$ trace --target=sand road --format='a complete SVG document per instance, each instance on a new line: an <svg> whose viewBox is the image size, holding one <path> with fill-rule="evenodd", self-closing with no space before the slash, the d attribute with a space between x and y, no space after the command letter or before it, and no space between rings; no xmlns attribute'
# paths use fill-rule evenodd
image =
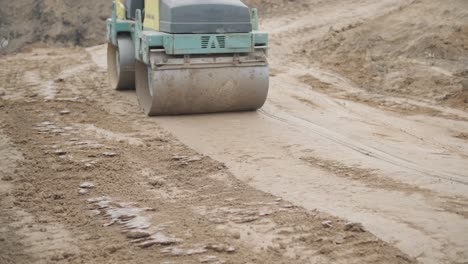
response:
<svg viewBox="0 0 468 264"><path fill-rule="evenodd" d="M320 59L323 50L313 48L337 44L349 54L360 53L347 45L367 43L369 35L388 21L392 22L387 35L398 34L388 44L370 41L372 47L393 47L398 40L403 46L426 41L423 35L418 41L404 42L409 20L425 20L423 24L440 29L452 28L461 35L467 26L466 1L346 0L305 0L275 9L261 20L261 27L270 33L270 93L264 108L253 112L147 118L141 113L135 93L113 91L108 87L106 72L106 47L50 49L40 48L0 57L0 263L146 263L157 260L161 263L412 263L466 263L468 259L468 117L467 109L446 101L437 100L420 86L412 86L410 91L376 92L401 75L393 74L372 89L363 84L370 80L379 81L382 67L400 65L402 72L417 73L413 78L434 79L438 83L464 78L463 60L435 60L430 52L430 64L423 59L366 55L371 68L348 59L349 67L340 64L340 56ZM436 9L453 20L433 16L426 20ZM459 49L447 49L457 55Z"/></svg>
<svg viewBox="0 0 468 264"><path fill-rule="evenodd" d="M331 96L302 81L301 76L308 75L346 93L365 93L361 88L337 73L298 63L290 58L287 47L300 42L294 38L318 38L333 24L347 25L371 19L405 7L409 1L342 1L342 5L326 4L297 14L263 21L264 29L272 33L273 46L270 52L270 63L274 73L271 79L271 88L268 100L264 107L256 113L241 113L151 118L148 122L156 122L172 133L185 144L200 152L226 164L236 177L261 190L274 194L311 210L316 209L354 221L362 222L371 232L425 263L462 262L467 259L468 238L465 234L468 229L468 142L455 136L468 130L468 114L463 111L402 97L386 96L386 100L398 105L410 104L438 111L439 115L402 113L397 114L351 100L342 99ZM104 68L102 50L94 50L94 58ZM313 28L312 36L294 35L304 28Z"/></svg>

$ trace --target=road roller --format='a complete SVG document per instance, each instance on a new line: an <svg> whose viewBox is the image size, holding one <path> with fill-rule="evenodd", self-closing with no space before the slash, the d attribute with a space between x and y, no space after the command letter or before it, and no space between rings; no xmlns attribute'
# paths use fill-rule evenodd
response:
<svg viewBox="0 0 468 264"><path fill-rule="evenodd" d="M113 5L112 17L107 20L107 32L108 52L107 56L109 80L112 88L118 90L136 90L138 101L144 113L150 116L208 113L239 111L254 111L262 107L266 100L269 86L269 71L267 58L268 34L259 30L257 9L248 7L239 0L114 0Z"/></svg>

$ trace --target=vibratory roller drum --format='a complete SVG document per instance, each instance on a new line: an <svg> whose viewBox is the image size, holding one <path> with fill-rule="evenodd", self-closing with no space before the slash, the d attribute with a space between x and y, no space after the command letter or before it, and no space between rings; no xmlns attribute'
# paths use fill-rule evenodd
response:
<svg viewBox="0 0 468 264"><path fill-rule="evenodd" d="M153 67L137 62L136 69L137 74L136 83L136 90L140 104L147 115L165 115L222 112L256 110L262 107L267 97L269 80L269 71L266 65L234 66L217 67L200 64L200 68L185 68L181 66L174 65L158 68ZM220 61L222 57L211 58L204 59ZM156 60L158 53L152 56L152 61Z"/></svg>

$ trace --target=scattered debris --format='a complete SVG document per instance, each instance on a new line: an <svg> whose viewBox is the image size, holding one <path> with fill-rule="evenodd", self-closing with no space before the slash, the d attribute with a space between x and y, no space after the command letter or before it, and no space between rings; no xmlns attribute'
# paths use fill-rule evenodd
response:
<svg viewBox="0 0 468 264"><path fill-rule="evenodd" d="M227 169L227 166L223 163L222 163L216 167L218 168L216 169L220 170Z"/></svg>
<svg viewBox="0 0 468 264"><path fill-rule="evenodd" d="M318 251L320 254L327 255L333 252L332 248L330 246L326 245L322 246Z"/></svg>
<svg viewBox="0 0 468 264"><path fill-rule="evenodd" d="M170 255L175 256L180 256L185 254L185 251L183 249L176 247L166 247L160 251L161 253Z"/></svg>
<svg viewBox="0 0 468 264"><path fill-rule="evenodd" d="M171 159L175 161L181 161L186 165L190 162L194 162L199 161L203 159L203 156L197 155L199 156L192 156L192 157L181 155L176 155L178 154L174 155L173 155Z"/></svg>
<svg viewBox="0 0 468 264"><path fill-rule="evenodd" d="M365 230L361 223L348 222L344 227L345 232L346 231L357 232L365 232Z"/></svg>
<svg viewBox="0 0 468 264"><path fill-rule="evenodd" d="M114 253L123 248L125 246L119 245L109 245L111 246L107 246L105 249L105 251L106 251L112 254L113 253Z"/></svg>
<svg viewBox="0 0 468 264"><path fill-rule="evenodd" d="M274 213L274 211L270 209L261 208L259 211L259 216L266 216L270 215Z"/></svg>
<svg viewBox="0 0 468 264"><path fill-rule="evenodd" d="M125 214L121 215L117 218L120 220L124 222L127 222L132 219L136 217L135 215L128 215Z"/></svg>
<svg viewBox="0 0 468 264"><path fill-rule="evenodd" d="M60 149L56 150L54 152L55 155L62 156L68 153L64 150Z"/></svg>
<svg viewBox="0 0 468 264"><path fill-rule="evenodd" d="M190 255L201 254L206 253L207 251L207 249L203 248L197 248L195 249L191 249L187 250L186 254L190 256Z"/></svg>
<svg viewBox="0 0 468 264"><path fill-rule="evenodd" d="M79 194L83 195L88 193L90 189L91 189L95 188L95 185L93 183L89 182L85 182L81 184L80 183L79 190Z"/></svg>
<svg viewBox="0 0 468 264"><path fill-rule="evenodd" d="M172 156L172 160L179 161L179 160L183 160L188 158L188 156L184 156L174 155Z"/></svg>
<svg viewBox="0 0 468 264"><path fill-rule="evenodd" d="M231 253L236 251L235 247L229 245L223 244L209 244L204 248L213 250L217 252L226 252Z"/></svg>
<svg viewBox="0 0 468 264"><path fill-rule="evenodd" d="M224 224L230 222L238 224L243 224L257 221L267 217L279 211L291 211L288 209L278 209L278 203L261 203L262 207L258 208L259 203L248 204L256 206L255 208L245 208L223 207L218 208L214 209L210 209L205 207L198 208L199 213L203 215L207 215L209 220L210 221L216 224ZM238 236L240 239L240 234Z"/></svg>
<svg viewBox="0 0 468 264"><path fill-rule="evenodd" d="M332 221L328 220L324 221L320 224L325 228L331 228L332 226Z"/></svg>
<svg viewBox="0 0 468 264"><path fill-rule="evenodd" d="M461 133L457 135L454 137L461 139L468 139L468 133Z"/></svg>
<svg viewBox="0 0 468 264"><path fill-rule="evenodd" d="M103 227L107 227L111 226L117 222L113 220L107 223L103 224Z"/></svg>
<svg viewBox="0 0 468 264"><path fill-rule="evenodd" d="M236 248L232 246L229 246L226 250L226 252L231 253L235 252L236 250Z"/></svg>
<svg viewBox="0 0 468 264"><path fill-rule="evenodd" d="M82 182L84 183L80 184L80 188L89 189L91 189L95 187L95 185L93 183L89 182Z"/></svg>
<svg viewBox="0 0 468 264"><path fill-rule="evenodd" d="M78 96L74 96L76 97L64 98L55 98L54 101L61 102L76 102L80 100L80 97Z"/></svg>
<svg viewBox="0 0 468 264"><path fill-rule="evenodd" d="M246 223L253 222L259 219L259 217L255 216L240 216L242 217L237 217L232 219L233 222L238 223Z"/></svg>
<svg viewBox="0 0 468 264"><path fill-rule="evenodd" d="M180 167L183 167L188 165L188 162L186 161L181 161L179 164Z"/></svg>
<svg viewBox="0 0 468 264"><path fill-rule="evenodd" d="M54 200L60 200L64 199L64 194L59 192L60 193L55 193L51 195L51 198Z"/></svg>
<svg viewBox="0 0 468 264"><path fill-rule="evenodd" d="M232 235L233 238L236 239L240 239L241 238L241 234L238 232L234 232Z"/></svg>
<svg viewBox="0 0 468 264"><path fill-rule="evenodd" d="M468 92L468 79L465 79L460 82L462 86L462 90L465 92Z"/></svg>
<svg viewBox="0 0 468 264"><path fill-rule="evenodd" d="M162 233L159 232L149 237L152 239L150 241L154 242L156 244L165 245L169 245L181 242L181 240L179 239L169 237Z"/></svg>
<svg viewBox="0 0 468 264"><path fill-rule="evenodd" d="M199 259L200 263L225 263L220 261L219 261L217 256L209 255L211 256L207 256Z"/></svg>
<svg viewBox="0 0 468 264"><path fill-rule="evenodd" d="M279 248L283 250L287 248L285 247L287 247L285 243L280 242L278 245L279 245Z"/></svg>
<svg viewBox="0 0 468 264"><path fill-rule="evenodd" d="M104 152L103 155L107 157L113 157L119 155L117 153L111 152Z"/></svg>
<svg viewBox="0 0 468 264"><path fill-rule="evenodd" d="M150 233L142 231L131 231L126 234L126 236L127 238L132 239L138 239L145 238L150 236Z"/></svg>
<svg viewBox="0 0 468 264"><path fill-rule="evenodd" d="M344 243L345 240L343 236L342 235L339 235L335 236L335 237L333 241L335 244L340 244Z"/></svg>
<svg viewBox="0 0 468 264"><path fill-rule="evenodd" d="M201 161L203 158L203 156L194 156L190 158L186 161L188 162L192 162Z"/></svg>
<svg viewBox="0 0 468 264"><path fill-rule="evenodd" d="M54 129L53 129L49 132L56 134L60 134L65 132L65 130L58 128Z"/></svg>
<svg viewBox="0 0 468 264"><path fill-rule="evenodd" d="M154 179L150 179L148 183L152 186L155 187L161 187L165 185L165 180L158 178L152 178Z"/></svg>
<svg viewBox="0 0 468 264"><path fill-rule="evenodd" d="M116 202L107 197L99 197L97 198L87 199L91 206L90 210L96 210L100 213L94 214L103 216L109 221L102 226L107 227L116 224L122 225L127 238L141 248L147 248L156 245L172 245L180 242L183 240L177 238L171 237L162 232L169 226L167 224L163 224L156 226L151 226L150 215L144 212L151 212L156 210L153 208L140 208L130 203Z"/></svg>
<svg viewBox="0 0 468 264"><path fill-rule="evenodd" d="M6 175L2 177L1 180L6 181L12 181L13 179L14 178L10 175Z"/></svg>
<svg viewBox="0 0 468 264"><path fill-rule="evenodd" d="M74 146L78 146L83 149L99 149L105 147L105 145L103 144L98 143L94 141L89 140L85 141L79 141L76 139L72 140L68 140L72 142L70 144ZM89 154L94 156L96 155L94 154Z"/></svg>

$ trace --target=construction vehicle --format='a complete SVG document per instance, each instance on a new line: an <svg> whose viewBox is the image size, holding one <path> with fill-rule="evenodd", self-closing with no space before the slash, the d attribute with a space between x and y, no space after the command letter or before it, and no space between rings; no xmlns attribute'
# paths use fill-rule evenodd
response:
<svg viewBox="0 0 468 264"><path fill-rule="evenodd" d="M268 33L258 31L258 17L256 8L250 9L239 0L114 0L112 17L107 20L108 62L108 73L111 86L117 90L136 89L139 104L147 115L169 115L258 110L266 101L269 85L269 71L267 59Z"/></svg>

